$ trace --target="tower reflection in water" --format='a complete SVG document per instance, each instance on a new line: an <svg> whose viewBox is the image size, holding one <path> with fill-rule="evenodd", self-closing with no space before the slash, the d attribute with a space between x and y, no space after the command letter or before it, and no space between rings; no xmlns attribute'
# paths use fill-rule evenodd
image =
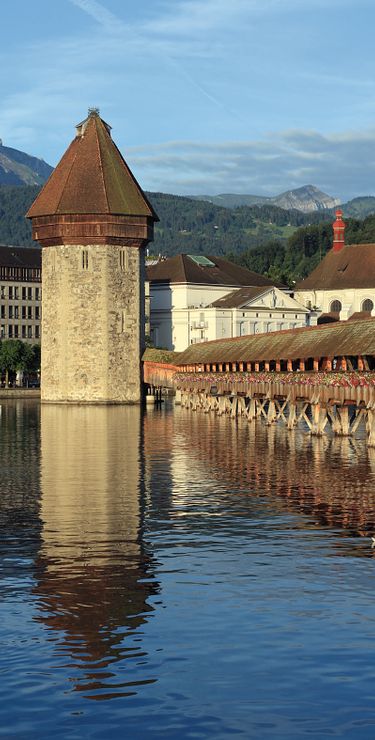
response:
<svg viewBox="0 0 375 740"><path fill-rule="evenodd" d="M37 564L38 619L56 633L57 651L73 661L71 679L76 690L83 690L92 698L107 698L136 692L137 678L137 659L147 663L147 658L142 651L142 626L148 619L153 608L147 600L159 590L152 574L152 563L142 544L143 510L143 471L141 413L136 407L69 407L52 405L41 408L41 497L40 516L42 521L41 546ZM127 681L125 659L132 659L132 679ZM144 667L138 683L152 682Z"/></svg>

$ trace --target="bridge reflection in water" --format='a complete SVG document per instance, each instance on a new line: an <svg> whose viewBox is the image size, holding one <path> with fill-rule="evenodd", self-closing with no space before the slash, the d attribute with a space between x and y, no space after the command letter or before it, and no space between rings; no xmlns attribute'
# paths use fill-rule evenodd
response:
<svg viewBox="0 0 375 740"><path fill-rule="evenodd" d="M375 553L371 546L370 536L375 532L375 449L367 447L365 440L348 437L315 437L295 429L290 431L279 425L265 426L259 419L250 425L241 417L235 421L227 416L220 417L177 408L173 414L166 414L161 410L149 410L145 422L145 441L151 434L156 446L159 439L170 439L171 472L175 483L183 478L186 486L178 486L179 491L184 490L183 508L193 511L197 500L189 495L189 480L204 480L209 476L213 484L206 503L214 498L215 479L220 486L219 504L221 513L230 512L246 513L246 506L233 493L240 483L242 494L248 501L258 499L274 510L307 516L297 524L303 529L335 528L349 539L350 545L346 539L344 553L372 557ZM171 516L178 516L181 499L177 503L176 492L171 504ZM222 489L223 483L228 488L227 494Z"/></svg>

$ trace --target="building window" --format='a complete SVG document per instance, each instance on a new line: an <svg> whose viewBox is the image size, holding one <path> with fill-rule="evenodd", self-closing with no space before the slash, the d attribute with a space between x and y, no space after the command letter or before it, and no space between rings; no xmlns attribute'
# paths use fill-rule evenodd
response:
<svg viewBox="0 0 375 740"><path fill-rule="evenodd" d="M36 301L40 301L41 299L41 292L40 288L35 288L35 299Z"/></svg>
<svg viewBox="0 0 375 740"><path fill-rule="evenodd" d="M8 334L9 338L12 338L13 336L13 326L11 325L9 325L8 330Z"/></svg>
<svg viewBox="0 0 375 740"><path fill-rule="evenodd" d="M88 270L89 266L89 253L87 249L83 249L81 254L82 260L82 269L84 270Z"/></svg>
<svg viewBox="0 0 375 740"><path fill-rule="evenodd" d="M32 300L32 287L28 287L27 292L27 298L28 300Z"/></svg>
<svg viewBox="0 0 375 740"><path fill-rule="evenodd" d="M26 319L26 306L22 306L21 309L21 315L22 319Z"/></svg>
<svg viewBox="0 0 375 740"><path fill-rule="evenodd" d="M9 300L12 300L13 298L13 286L9 286L8 290L8 294Z"/></svg>
<svg viewBox="0 0 375 740"><path fill-rule="evenodd" d="M126 248L121 248L119 254L119 258L120 270L124 271L129 268L128 267L128 253Z"/></svg>
<svg viewBox="0 0 375 740"><path fill-rule="evenodd" d="M21 326L22 338L26 338L26 326L24 325Z"/></svg>
<svg viewBox="0 0 375 740"><path fill-rule="evenodd" d="M27 296L26 286L25 288L23 285L22 290L22 300L26 300Z"/></svg>
<svg viewBox="0 0 375 740"><path fill-rule="evenodd" d="M5 305L1 305L1 319L5 319Z"/></svg>
<svg viewBox="0 0 375 740"><path fill-rule="evenodd" d="M3 338L5 337L5 325L1 325L0 330L0 337Z"/></svg>
<svg viewBox="0 0 375 740"><path fill-rule="evenodd" d="M38 339L40 338L40 328L41 327L37 326L35 328L35 338Z"/></svg>
<svg viewBox="0 0 375 740"><path fill-rule="evenodd" d="M37 306L35 308L35 319L38 320L40 319L40 308L41 307Z"/></svg>
<svg viewBox="0 0 375 740"><path fill-rule="evenodd" d="M15 325L14 328L14 337L17 338L18 338L19 334L19 329L18 325Z"/></svg>
<svg viewBox="0 0 375 740"><path fill-rule="evenodd" d="M14 289L14 299L17 300L18 300L19 296L19 290L18 286L15 286Z"/></svg>
<svg viewBox="0 0 375 740"><path fill-rule="evenodd" d="M8 310L8 318L11 319L13 318L13 306L11 305L9 305Z"/></svg>
<svg viewBox="0 0 375 740"><path fill-rule="evenodd" d="M340 313L340 312L342 309L342 305L340 301L339 300L335 300L331 302L330 309L331 312Z"/></svg>
<svg viewBox="0 0 375 740"><path fill-rule="evenodd" d="M14 306L14 318L17 319L19 318L19 308L18 306Z"/></svg>
<svg viewBox="0 0 375 740"><path fill-rule="evenodd" d="M27 329L27 334L28 338L32 338L32 326L28 326Z"/></svg>
<svg viewBox="0 0 375 740"><path fill-rule="evenodd" d="M27 309L27 317L30 321L33 318L32 313L32 306L28 306Z"/></svg>
<svg viewBox="0 0 375 740"><path fill-rule="evenodd" d="M373 302L371 299L367 299L363 301L362 306L362 311L370 312L373 310L374 306Z"/></svg>
<svg viewBox="0 0 375 740"><path fill-rule="evenodd" d="M5 299L5 286L1 286L0 291L1 291L0 295L1 299Z"/></svg>

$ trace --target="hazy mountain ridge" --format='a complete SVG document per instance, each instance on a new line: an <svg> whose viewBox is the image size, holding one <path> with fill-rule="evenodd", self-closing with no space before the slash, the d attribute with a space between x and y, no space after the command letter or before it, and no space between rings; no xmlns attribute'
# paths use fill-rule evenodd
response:
<svg viewBox="0 0 375 740"><path fill-rule="evenodd" d="M16 186L33 185L41 185L46 181L53 170L54 169L43 160L10 147L4 146L0 138L0 185L12 185Z"/></svg>
<svg viewBox="0 0 375 740"><path fill-rule="evenodd" d="M244 206L249 206L274 205L287 210L294 209L302 211L304 213L331 209L340 204L340 200L325 193L312 185L307 185L295 189L286 191L276 196L267 197L263 196L240 194L222 194L215 196L189 196L195 199L208 201L215 205L230 208L234 208Z"/></svg>

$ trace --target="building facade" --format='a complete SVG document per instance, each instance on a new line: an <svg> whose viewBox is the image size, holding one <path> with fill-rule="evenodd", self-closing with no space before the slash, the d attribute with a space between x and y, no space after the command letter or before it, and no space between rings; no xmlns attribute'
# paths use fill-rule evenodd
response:
<svg viewBox="0 0 375 740"><path fill-rule="evenodd" d="M297 284L295 290L295 298L307 308L317 310L319 317L318 322L370 317L375 315L375 244L358 244L346 245L344 237L345 224L342 218L342 210L337 210L336 219L333 225L334 236L332 248L308 277Z"/></svg>
<svg viewBox="0 0 375 740"><path fill-rule="evenodd" d="M37 248L16 247L0 245L0 339L18 339L31 344L40 343L41 335L41 308L42 304L41 269L41 250Z"/></svg>
<svg viewBox="0 0 375 740"><path fill-rule="evenodd" d="M93 108L85 120L76 127L76 136L28 212L33 224L33 236L42 246L43 332L42 355L42 401L68 403L139 403L142 395L141 374L141 357L144 346L144 248L152 238L156 215L111 138L110 126L101 119L97 110Z"/></svg>
<svg viewBox="0 0 375 740"><path fill-rule="evenodd" d="M275 286L270 279L221 258L212 256L206 257L181 254L153 265L146 270L150 284L150 296L151 338L154 345L181 352L190 345L221 338L240 336L245 334L269 332L284 328L295 328L316 322L313 312L292 299L284 285Z"/></svg>

